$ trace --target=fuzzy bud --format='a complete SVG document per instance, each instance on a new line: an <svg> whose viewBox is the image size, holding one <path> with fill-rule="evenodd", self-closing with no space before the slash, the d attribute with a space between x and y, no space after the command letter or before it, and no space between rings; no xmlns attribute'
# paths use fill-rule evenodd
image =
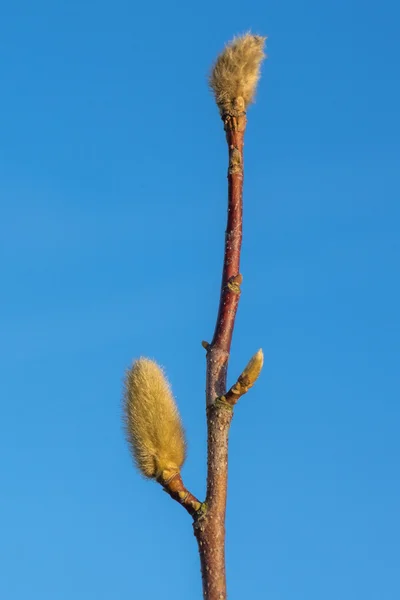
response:
<svg viewBox="0 0 400 600"><path fill-rule="evenodd" d="M265 57L264 48L266 38L248 33L232 40L218 57L213 67L209 80L210 86L214 93L216 102L222 115L227 114L235 114L239 109L244 110L254 99L257 84L260 77L260 69L262 61Z"/></svg>
<svg viewBox="0 0 400 600"><path fill-rule="evenodd" d="M180 471L185 459L186 450L185 437L183 428L178 410L168 382L161 368L152 360L145 358L140 358L134 362L131 368L127 371L125 383L125 422L127 438L131 448L136 465L143 475L148 478L156 478L164 481Z"/></svg>

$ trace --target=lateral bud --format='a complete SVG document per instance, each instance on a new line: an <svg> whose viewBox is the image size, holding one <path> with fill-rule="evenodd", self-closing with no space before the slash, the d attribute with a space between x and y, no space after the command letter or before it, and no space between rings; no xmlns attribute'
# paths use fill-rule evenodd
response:
<svg viewBox="0 0 400 600"><path fill-rule="evenodd" d="M244 370L239 379L246 380L248 387L252 387L252 386L258 378L261 372L263 366L264 358L262 349L260 349L250 360Z"/></svg>
<svg viewBox="0 0 400 600"><path fill-rule="evenodd" d="M264 358L262 349L260 349L250 360L235 384L230 389L225 396L225 401L234 406L240 397L246 393L254 385L260 374L263 366Z"/></svg>

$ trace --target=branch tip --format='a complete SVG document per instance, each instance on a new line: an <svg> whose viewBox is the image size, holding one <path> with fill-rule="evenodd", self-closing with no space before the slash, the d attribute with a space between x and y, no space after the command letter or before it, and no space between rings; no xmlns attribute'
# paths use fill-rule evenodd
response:
<svg viewBox="0 0 400 600"><path fill-rule="evenodd" d="M227 115L238 116L243 113L248 105L253 102L258 81L260 77L260 69L262 61L265 57L264 48L266 37L247 33L233 39L218 56L211 72L209 80L210 86L214 93L215 99L220 111L221 115Z"/></svg>

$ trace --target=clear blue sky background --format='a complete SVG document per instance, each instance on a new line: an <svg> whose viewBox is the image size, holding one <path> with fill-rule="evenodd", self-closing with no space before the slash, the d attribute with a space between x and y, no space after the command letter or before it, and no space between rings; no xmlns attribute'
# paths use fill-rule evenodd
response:
<svg viewBox="0 0 400 600"><path fill-rule="evenodd" d="M0 152L1 242L0 597L9 600L199 599L201 595L198 559L189 516L154 484L142 480L134 471L122 433L120 401L123 372L135 356L150 355L166 367L180 406L189 441L189 457L183 473L188 486L202 498L205 486L204 351L199 342L212 337L218 300L226 207L226 151L222 126L206 84L206 74L215 55L234 34L248 29L269 35L268 53L256 105L251 108L246 143L245 220L242 269L244 281L231 362L231 383L253 352L262 346L267 360L260 383L239 403L231 432L227 562L230 600L398 600L400 548L400 405L399 162L400 156L399 3L350 1L165 2L16 0L2 5L0 27Z"/></svg>

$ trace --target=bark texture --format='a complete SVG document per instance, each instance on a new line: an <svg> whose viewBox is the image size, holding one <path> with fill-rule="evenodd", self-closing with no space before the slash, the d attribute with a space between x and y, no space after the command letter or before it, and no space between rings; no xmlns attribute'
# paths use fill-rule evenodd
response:
<svg viewBox="0 0 400 600"><path fill-rule="evenodd" d="M236 314L240 296L240 286L242 279L240 272L240 258L242 238L242 227L243 151L244 135L246 124L245 111L234 111L223 116L229 152L228 185L228 210L223 269L219 309L213 339L207 348L206 402L207 408L208 450L207 492L206 499L201 511L194 518L194 532L198 542L201 563L204 600L223 600L227 599L225 565L225 521L227 490L228 460L228 436L233 413L232 407L225 399L228 362Z"/></svg>

